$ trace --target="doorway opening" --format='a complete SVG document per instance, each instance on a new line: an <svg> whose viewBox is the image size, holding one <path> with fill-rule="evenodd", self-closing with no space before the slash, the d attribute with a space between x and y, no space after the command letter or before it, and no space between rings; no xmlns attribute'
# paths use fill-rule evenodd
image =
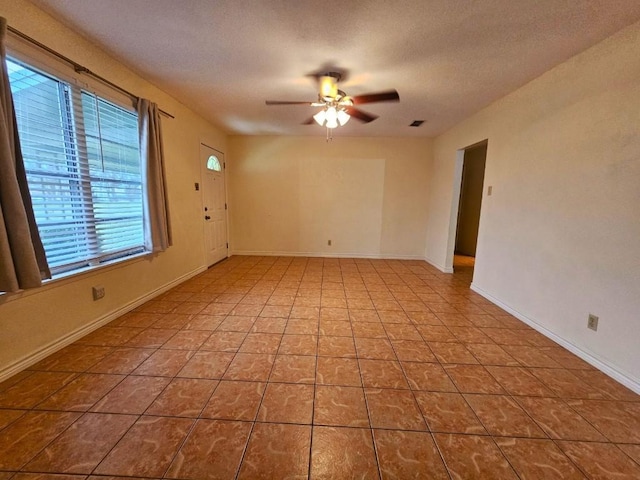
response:
<svg viewBox="0 0 640 480"><path fill-rule="evenodd" d="M472 274L475 263L482 201L487 148L487 140L465 148L462 163L455 241L453 256L453 267L454 273L467 273Z"/></svg>

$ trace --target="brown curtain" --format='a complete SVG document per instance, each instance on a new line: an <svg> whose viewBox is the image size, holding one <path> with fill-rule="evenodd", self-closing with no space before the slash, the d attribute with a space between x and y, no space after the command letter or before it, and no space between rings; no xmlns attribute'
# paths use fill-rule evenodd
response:
<svg viewBox="0 0 640 480"><path fill-rule="evenodd" d="M168 207L165 186L164 156L162 143L160 117L160 112L156 104L144 99L139 99L137 105L141 154L144 163L143 168L143 185L146 200L144 209L145 217L145 245L148 251L159 252L166 250L172 243Z"/></svg>
<svg viewBox="0 0 640 480"><path fill-rule="evenodd" d="M6 64L5 40L7 27L5 18L0 17L0 228L0 291L11 292L41 286L43 279L51 277L44 250L35 221L18 135L18 131Z"/></svg>

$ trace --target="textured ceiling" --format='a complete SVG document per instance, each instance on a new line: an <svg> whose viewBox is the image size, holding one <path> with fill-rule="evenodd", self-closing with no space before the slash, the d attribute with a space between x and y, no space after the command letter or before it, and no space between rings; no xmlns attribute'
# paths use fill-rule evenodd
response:
<svg viewBox="0 0 640 480"><path fill-rule="evenodd" d="M306 106L265 106L265 100L316 100L317 88L311 74L326 69L344 71L346 78L339 87L352 95L397 88L401 103L363 105L361 109L380 116L374 123L362 124L353 119L335 134L353 136L434 136L574 55L640 19L640 0L340 0L219 0L33 0L31 1L230 134L325 135L318 125L301 125L315 110ZM426 120L421 128L408 127L413 120Z"/></svg>

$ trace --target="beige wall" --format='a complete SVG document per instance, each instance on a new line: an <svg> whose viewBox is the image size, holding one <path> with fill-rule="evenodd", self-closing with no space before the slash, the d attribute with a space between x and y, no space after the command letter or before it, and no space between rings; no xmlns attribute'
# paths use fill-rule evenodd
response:
<svg viewBox="0 0 640 480"><path fill-rule="evenodd" d="M200 140L224 152L226 148L226 136L172 98L147 82L24 0L0 0L0 15L6 17L9 25L33 37L128 90L157 102L161 108L175 115L175 119L162 118L166 158L167 185L175 245L163 254L50 284L40 289L18 294L0 296L0 379L37 357L48 346L77 331L122 312L136 302L156 293L171 283L195 273L204 267L200 192L194 192L194 182L200 181L199 158ZM106 290L105 299L96 302L92 301L91 290L92 285L103 285Z"/></svg>
<svg viewBox="0 0 640 480"><path fill-rule="evenodd" d="M476 265L473 287L574 349L581 351L608 372L640 390L640 132L640 23L636 24L564 63L435 139L426 256L439 266L449 263L453 244L449 240L457 150L488 138L485 186L493 185L493 195L483 199ZM589 311L601 317L598 333L585 328Z"/></svg>
<svg viewBox="0 0 640 480"><path fill-rule="evenodd" d="M426 139L402 138L360 138L340 137L339 129L329 144L321 137L230 137L227 161L230 213L231 249L235 253L294 254L412 258L422 258L425 244L431 141Z"/></svg>

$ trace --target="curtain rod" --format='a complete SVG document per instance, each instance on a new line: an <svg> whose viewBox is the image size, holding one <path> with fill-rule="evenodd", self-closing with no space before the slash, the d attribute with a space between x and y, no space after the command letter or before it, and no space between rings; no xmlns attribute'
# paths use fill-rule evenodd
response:
<svg viewBox="0 0 640 480"><path fill-rule="evenodd" d="M7 26L7 30L25 40L33 44L39 48L55 56L69 64L73 67L76 73L86 74L94 78L116 90L128 96L133 99L138 100L138 96L119 86L79 64L71 59L18 30L8 25ZM174 120L175 116L159 108L160 113Z"/></svg>

